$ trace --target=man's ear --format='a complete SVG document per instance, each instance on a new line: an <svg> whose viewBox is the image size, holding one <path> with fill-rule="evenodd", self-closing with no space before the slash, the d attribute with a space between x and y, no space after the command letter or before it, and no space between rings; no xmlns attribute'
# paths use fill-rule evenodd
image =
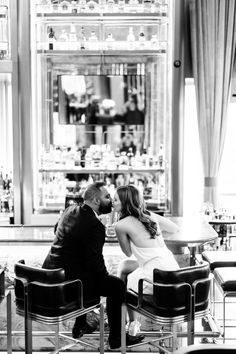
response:
<svg viewBox="0 0 236 354"><path fill-rule="evenodd" d="M100 204L100 199L96 197L94 199L94 204L99 206Z"/></svg>

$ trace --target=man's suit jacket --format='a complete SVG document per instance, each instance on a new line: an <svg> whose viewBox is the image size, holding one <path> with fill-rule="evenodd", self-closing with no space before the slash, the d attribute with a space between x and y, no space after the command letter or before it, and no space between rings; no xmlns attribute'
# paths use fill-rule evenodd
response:
<svg viewBox="0 0 236 354"><path fill-rule="evenodd" d="M56 236L49 252L43 264L43 268L52 269L60 267L65 269L66 276L68 279L79 278L86 283L96 282L107 274L107 272L102 252L105 239L105 228L93 211L88 205L84 204L83 206L71 206L66 209L59 220L56 232Z"/></svg>

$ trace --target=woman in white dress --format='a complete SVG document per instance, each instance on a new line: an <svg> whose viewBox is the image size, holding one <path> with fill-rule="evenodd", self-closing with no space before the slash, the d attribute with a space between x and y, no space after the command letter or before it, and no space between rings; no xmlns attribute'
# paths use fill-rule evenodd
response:
<svg viewBox="0 0 236 354"><path fill-rule="evenodd" d="M178 226L166 218L148 211L145 207L143 199L138 189L132 185L118 187L114 196L113 205L114 211L118 213L118 221L115 226L116 234L121 248L125 255L133 258L124 260L119 264L118 271L118 276L127 282L127 288L138 292L138 282L140 278L146 278L153 281L153 269L158 268L164 270L175 270L180 268L172 253L167 247L162 236L162 231L171 233L175 233L179 231ZM144 282L144 287L143 292L146 294L152 294L153 288L150 283Z"/></svg>

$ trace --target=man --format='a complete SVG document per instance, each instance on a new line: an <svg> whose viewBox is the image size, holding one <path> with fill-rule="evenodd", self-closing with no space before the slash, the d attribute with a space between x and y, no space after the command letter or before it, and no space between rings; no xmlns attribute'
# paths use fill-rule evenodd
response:
<svg viewBox="0 0 236 354"><path fill-rule="evenodd" d="M67 208L62 215L58 223L56 231L56 236L49 252L43 264L43 268L52 269L60 267L64 268L67 279L74 279L79 278L83 281L84 297L85 301L96 297L107 296L107 313L110 331L108 340L111 349L116 349L120 347L121 343L121 305L125 300L125 285L123 281L117 277L110 275L107 271L102 253L105 240L105 228L97 216L110 213L112 208L112 203L110 195L105 187L103 182L97 182L88 186L84 194L84 204L81 206L74 205ZM95 329L86 322L86 315L76 318L72 333L74 338L78 338L87 333L92 333ZM126 340L126 344L130 345L138 343L145 337L141 336L131 336L127 334Z"/></svg>

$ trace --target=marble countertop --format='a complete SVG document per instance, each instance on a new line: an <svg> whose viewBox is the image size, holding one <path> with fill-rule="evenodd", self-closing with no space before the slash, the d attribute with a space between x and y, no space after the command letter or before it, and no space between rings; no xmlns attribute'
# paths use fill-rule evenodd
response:
<svg viewBox="0 0 236 354"><path fill-rule="evenodd" d="M213 228L207 221L200 217L196 216L197 217L170 217L170 219L178 225L180 229L178 233L174 234L164 234L165 242L169 245L184 247L185 246L191 247L208 242L214 241L218 236L217 232ZM7 226L0 226L0 243L51 243L54 237L54 227L44 226L39 226L14 225L9 225ZM115 245L117 243L116 238L108 238L107 242Z"/></svg>
<svg viewBox="0 0 236 354"><path fill-rule="evenodd" d="M167 244L173 245L193 247L203 244L207 242L213 242L218 236L217 232L213 228L205 219L200 216L191 216L187 217L170 217L169 219L178 225L180 230L177 234L164 234L164 238Z"/></svg>

